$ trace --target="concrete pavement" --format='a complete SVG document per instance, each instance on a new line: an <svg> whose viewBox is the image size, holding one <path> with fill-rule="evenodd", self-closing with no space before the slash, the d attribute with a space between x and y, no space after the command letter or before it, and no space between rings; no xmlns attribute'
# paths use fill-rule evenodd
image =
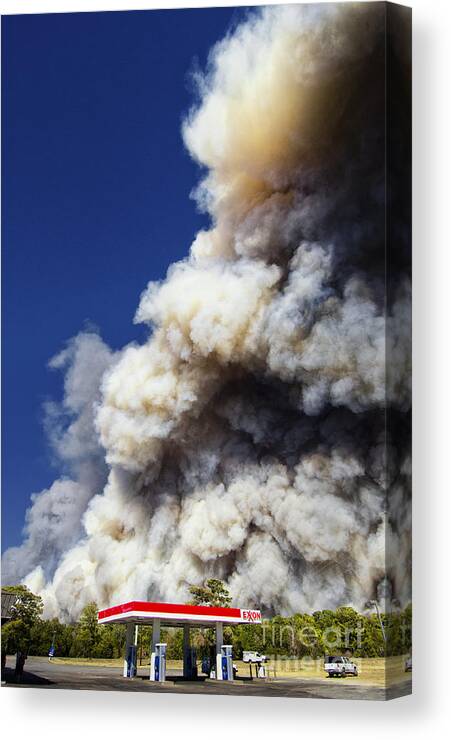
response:
<svg viewBox="0 0 451 740"><path fill-rule="evenodd" d="M410 694L411 676L407 673L405 681L387 690L379 686L346 684L346 679L315 680L286 678L263 680L244 678L231 682L219 682L208 679L202 679L195 681L187 681L175 675L168 675L165 684L150 682L148 678L148 669L140 668L137 677L131 680L122 678L120 666L106 667L73 665L55 662L49 662L47 658L37 657L29 657L26 662L22 683L18 685L14 684L13 663L9 658L9 667L2 673L2 682L6 680L6 685L14 687L52 688L82 690L128 691L197 694L243 695L250 696L341 699L382 700Z"/></svg>

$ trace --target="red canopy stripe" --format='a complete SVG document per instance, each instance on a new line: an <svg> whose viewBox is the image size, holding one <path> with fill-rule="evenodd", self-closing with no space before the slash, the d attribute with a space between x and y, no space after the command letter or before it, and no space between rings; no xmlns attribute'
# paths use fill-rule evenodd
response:
<svg viewBox="0 0 451 740"><path fill-rule="evenodd" d="M98 612L98 619L100 620L114 616L124 615L130 612L143 612L167 614L168 616L172 614L191 616L207 617L228 618L241 619L241 610L236 608L201 606L186 604L176 604L152 602L132 601L105 609Z"/></svg>

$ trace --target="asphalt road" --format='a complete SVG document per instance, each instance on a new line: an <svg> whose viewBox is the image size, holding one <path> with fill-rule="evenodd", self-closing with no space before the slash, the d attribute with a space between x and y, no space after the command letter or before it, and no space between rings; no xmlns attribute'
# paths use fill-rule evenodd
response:
<svg viewBox="0 0 451 740"><path fill-rule="evenodd" d="M189 682L170 674L164 684L151 683L148 678L148 669L141 668L137 677L131 680L123 678L120 674L120 667L83 666L49 662L47 658L29 657L26 662L22 682L18 685L14 683L13 662L9 657L9 666L2 674L3 685L19 688L31 687L36 688L86 690L129 691L173 693L191 694L190 693L255 696L369 700L383 700L409 694L411 690L411 678L409 673L404 682L386 690L380 687L364 685L346 684L346 679L311 680L307 679L277 679L261 680L239 679L233 682L219 682L208 679Z"/></svg>

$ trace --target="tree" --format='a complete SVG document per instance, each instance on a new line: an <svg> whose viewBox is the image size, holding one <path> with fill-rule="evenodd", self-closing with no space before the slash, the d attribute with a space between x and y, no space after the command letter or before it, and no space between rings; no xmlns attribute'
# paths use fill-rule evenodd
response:
<svg viewBox="0 0 451 740"><path fill-rule="evenodd" d="M394 612L385 616L385 626L387 638L386 643L386 655L401 655L411 651L412 608L410 604L402 611L398 612Z"/></svg>
<svg viewBox="0 0 451 740"><path fill-rule="evenodd" d="M12 619L2 629L2 653L15 653L20 652L27 656L31 643L32 630L35 624L38 623L43 609L42 599L38 596L34 594L24 585L1 587L4 592L16 594L17 598L14 604L11 608Z"/></svg>
<svg viewBox="0 0 451 740"><path fill-rule="evenodd" d="M367 657L385 657L385 644L377 615L371 614L363 619L364 628L361 642L360 655Z"/></svg>
<svg viewBox="0 0 451 740"><path fill-rule="evenodd" d="M82 654L87 657L92 657L95 655L100 639L100 632L98 622L98 610L96 602L91 602L84 607L80 617L79 627L77 636L79 644L82 650Z"/></svg>
<svg viewBox="0 0 451 740"><path fill-rule="evenodd" d="M190 603L194 605L220 607L226 607L230 606L232 600L228 590L224 583L218 579L210 578L201 586L191 586L189 590L193 600ZM207 629L197 633L195 639L196 645L204 654L208 654L209 647L215 645L215 634L213 629ZM232 638L232 629L224 629L224 640L230 641Z"/></svg>
<svg viewBox="0 0 451 740"><path fill-rule="evenodd" d="M72 638L73 626L63 624L56 618L49 620L38 619L31 628L31 643L29 652L33 655L48 655L50 646L53 644L58 656L67 656L72 642Z"/></svg>
<svg viewBox="0 0 451 740"><path fill-rule="evenodd" d="M172 660L179 660L183 659L183 631L179 629L174 630L172 629L162 630L162 640L167 643L167 659ZM192 632L191 637L191 643L192 645L194 636Z"/></svg>
<svg viewBox="0 0 451 740"><path fill-rule="evenodd" d="M318 626L315 621L313 615L299 613L294 615L293 620L295 627L295 637L294 652L296 656L303 657L307 655L315 658L324 654L321 636Z"/></svg>
<svg viewBox="0 0 451 740"><path fill-rule="evenodd" d="M104 658L115 658L120 657L123 653L125 638L124 629L123 625L117 624L107 624L99 626L98 634L94 648L93 657Z"/></svg>
<svg viewBox="0 0 451 740"><path fill-rule="evenodd" d="M208 579L203 586L191 586L189 590L193 598L190 604L199 605L225 607L230 605L232 600L228 590L224 583L218 579Z"/></svg>

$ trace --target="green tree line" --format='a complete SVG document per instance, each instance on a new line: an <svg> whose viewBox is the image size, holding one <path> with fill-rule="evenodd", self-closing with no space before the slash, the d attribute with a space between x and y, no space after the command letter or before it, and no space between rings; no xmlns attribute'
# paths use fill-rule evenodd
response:
<svg viewBox="0 0 451 740"><path fill-rule="evenodd" d="M225 627L224 642L233 644L235 658L241 658L243 650L254 650L269 656L311 657L317 658L327 654L351 654L356 657L373 657L405 654L411 651L411 632L412 610L410 605L402 611L382 615L385 640L377 614L362 615L350 607L318 611L311 614L295 614L289 617L277 616L263 620L263 624L244 624ZM121 658L125 648L125 626L117 624L99 625L97 621L97 605L91 602L83 609L78 623L66 624L56 619L46 620L42 618L42 601L24 586L6 588L19 595L11 619L2 629L2 654L13 654L20 651L28 655L47 656L51 645L55 647L55 656L81 658ZM228 606L231 600L223 583L211 578L203 587L191 587L192 603L222 606ZM169 659L181 659L183 655L183 630L162 629L161 640L168 643L167 654ZM199 656L207 653L215 638L213 629L191 629L192 644L197 647ZM152 634L151 626L141 626L138 637L138 656L142 662L148 660Z"/></svg>

